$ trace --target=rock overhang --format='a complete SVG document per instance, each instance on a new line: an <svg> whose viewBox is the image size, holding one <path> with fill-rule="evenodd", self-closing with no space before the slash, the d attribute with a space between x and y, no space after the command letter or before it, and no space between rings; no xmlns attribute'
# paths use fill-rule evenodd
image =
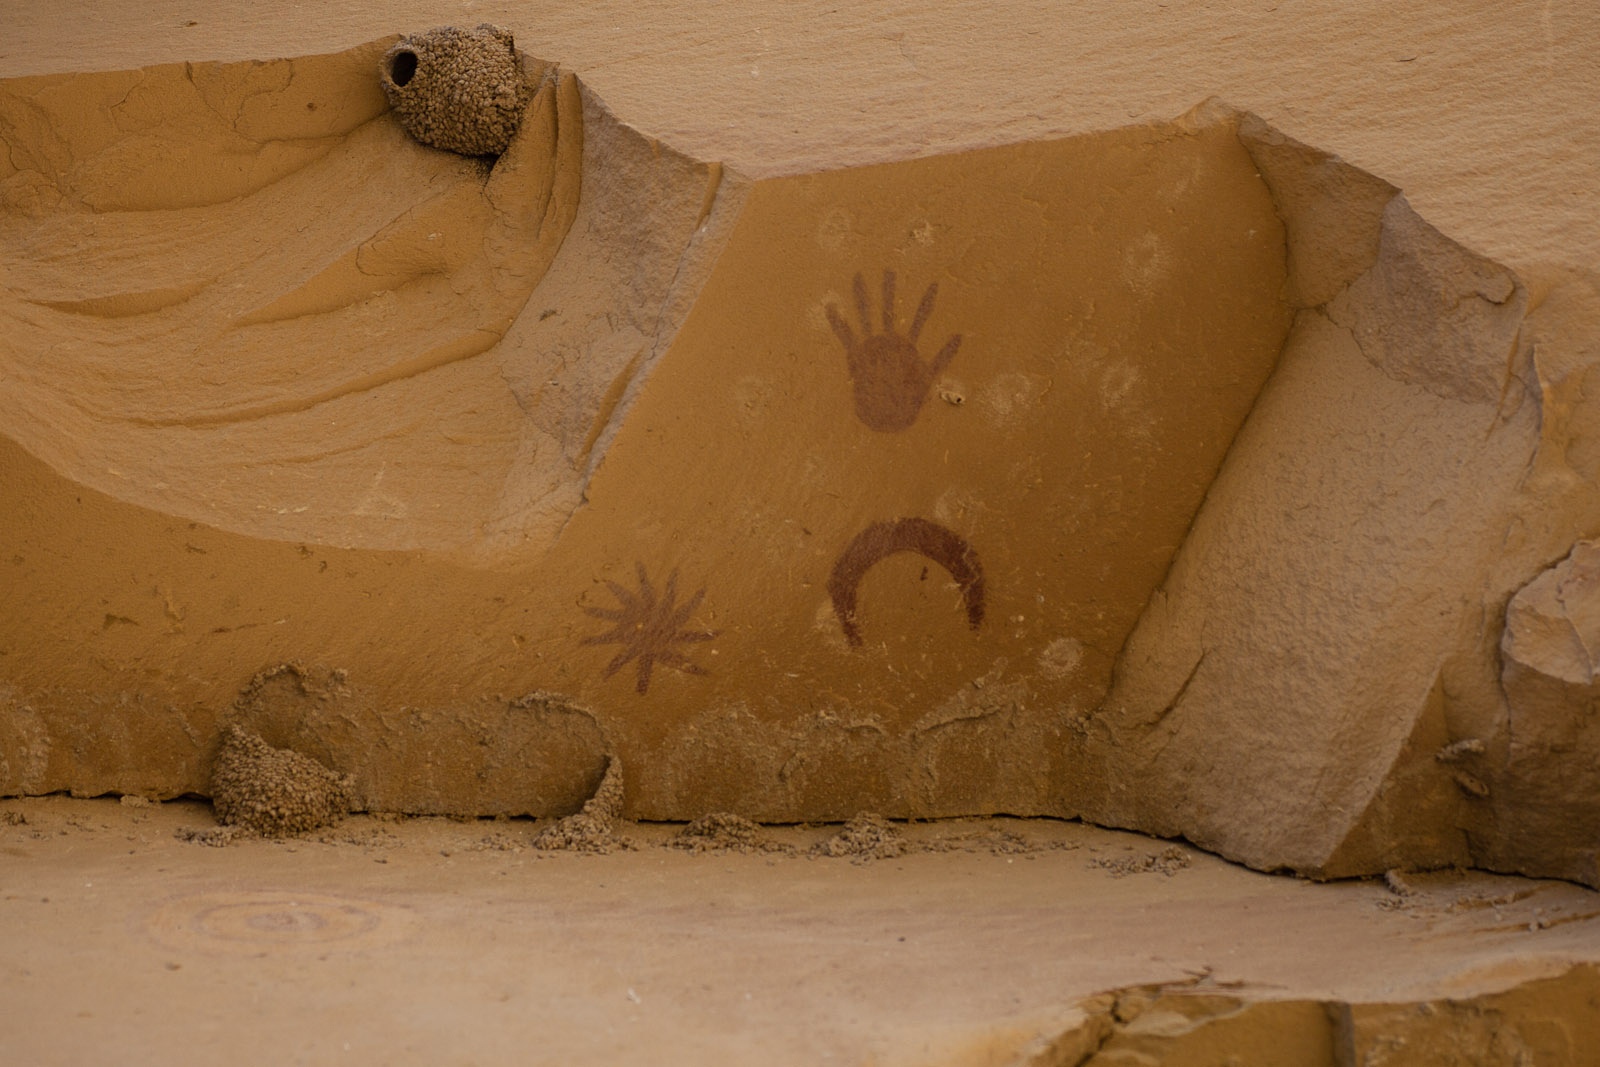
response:
<svg viewBox="0 0 1600 1067"><path fill-rule="evenodd" d="M1522 283L1417 220L1393 187L1216 104L1171 124L759 182L678 156L616 123L586 98L576 203L544 271L513 270L511 325L448 372L463 380L443 390L432 366L363 431L378 438L305 453L305 425L204 444L193 453L243 466L235 477L171 478L179 450L118 442L94 456L92 431L47 443L74 404L48 398L15 412L9 432L76 482L105 490L108 521L146 527L117 566L149 577L150 603L85 615L77 603L14 620L37 629L16 679L13 739L87 729L115 691L155 705L122 725L170 738L136 759L54 760L7 788L116 788L135 777L180 792L206 743L177 740L166 714L200 737L264 664L321 661L349 672L344 695L290 700L297 729L366 772L369 803L413 810L531 810L577 791L570 772L533 759L540 732L505 728L521 694L552 689L605 724L603 748L624 752L635 812L681 818L728 806L765 818L841 817L865 806L916 815L998 811L1082 815L1192 838L1250 863L1334 874L1472 858L1473 800L1417 746L1461 740L1442 682L1476 605L1436 606L1490 579L1494 506L1406 536L1407 510L1375 507L1407 493L1458 499L1513 496L1535 444L1527 368L1515 358ZM203 277L122 293L94 293L69 310L123 345L127 319L192 312ZM161 514L205 523L243 574L267 569L283 586L253 589L242 629L238 589L160 548L188 535ZM400 247L392 294L448 271L393 239L392 216L353 221L314 261ZM409 300L355 288L342 303L294 309L313 337L358 336L375 302L402 317ZM850 545L885 523L906 536L855 570L846 607L829 587ZM327 479L305 476L307 459L349 480L337 537L306 502ZM69 669L88 622L104 649L96 685L41 687ZM274 468L296 471L271 505L244 493L231 516L216 507L216 485L258 483ZM371 137L362 161L407 153L370 117L337 138ZM621 246L649 253L620 290L596 272ZM332 594L296 565L310 560L356 577ZM50 214L48 189L13 173L8 188ZM482 175L417 156L458 183L469 205ZM1469 444L1449 426L1485 438L1460 464L1431 462ZM1322 521L1268 520L1293 497ZM607 640L630 616L656 643ZM415 475L440 437L462 453ZM470 413L464 425L438 426L441 396ZM1399 447L1416 453L1396 474L1372 465ZM576 381L546 376L542 362L584 369ZM454 228L472 209L446 201L440 217ZM1462 292L1477 318L1443 314ZM372 539L375 529L412 530L413 541ZM348 398L382 405L382 381ZM520 216L490 202L487 227ZM394 634L377 653L352 635ZM1447 620L1419 637L1415 612ZM394 451L396 422L413 426L406 448ZM574 315L599 288L612 300Z"/></svg>

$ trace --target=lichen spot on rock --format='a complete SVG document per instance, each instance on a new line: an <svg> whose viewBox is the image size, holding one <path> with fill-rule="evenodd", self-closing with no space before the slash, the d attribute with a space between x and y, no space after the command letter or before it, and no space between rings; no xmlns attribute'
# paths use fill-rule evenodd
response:
<svg viewBox="0 0 1600 1067"><path fill-rule="evenodd" d="M488 23L469 30L445 26L403 38L384 55L379 69L383 89L403 127L420 143L470 156L499 155L509 146L532 91L509 30Z"/></svg>

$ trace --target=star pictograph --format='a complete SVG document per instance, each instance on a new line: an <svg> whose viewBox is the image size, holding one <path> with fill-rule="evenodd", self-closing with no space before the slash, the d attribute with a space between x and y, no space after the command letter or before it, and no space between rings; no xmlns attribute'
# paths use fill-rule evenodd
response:
<svg viewBox="0 0 1600 1067"><path fill-rule="evenodd" d="M604 582L620 605L612 609L584 606L583 610L592 617L614 623L612 630L582 639L582 645L618 644L623 647L605 668L603 677L608 679L629 663L636 661L636 690L642 695L647 693L654 667L659 664L687 674L704 675L707 671L676 650L674 645L710 641L718 635L716 631L684 629L685 625L704 597L705 588L699 589L680 606L677 602L677 570L672 571L661 593L657 593L642 563L635 563L639 589L631 591L608 579Z"/></svg>

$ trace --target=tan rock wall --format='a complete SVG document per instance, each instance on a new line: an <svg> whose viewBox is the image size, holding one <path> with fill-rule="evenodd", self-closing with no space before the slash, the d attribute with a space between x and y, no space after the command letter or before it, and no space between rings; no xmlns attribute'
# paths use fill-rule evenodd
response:
<svg viewBox="0 0 1600 1067"><path fill-rule="evenodd" d="M753 179L637 134L571 77L529 60L534 95L516 140L497 161L469 161L411 143L357 75L388 42L266 67L215 65L0 84L0 132L11 149L0 228L8 258L0 411L9 574L0 619L0 792L202 792L220 728L233 721L354 776L359 801L377 809L544 814L572 810L618 755L632 815L683 819L723 808L770 820L999 812L1079 815L1190 839L1252 864L1333 875L1472 861L1592 880L1579 846L1551 828L1532 847L1512 844L1541 809L1514 679L1500 687L1499 628L1513 591L1593 528L1584 287L1524 280L1431 227L1391 185L1216 103L1175 121L886 164ZM127 122L55 124L88 101L145 98ZM171 141L206 178L181 198L158 147ZM1566 812L1600 805L1586 779L1556 790Z"/></svg>

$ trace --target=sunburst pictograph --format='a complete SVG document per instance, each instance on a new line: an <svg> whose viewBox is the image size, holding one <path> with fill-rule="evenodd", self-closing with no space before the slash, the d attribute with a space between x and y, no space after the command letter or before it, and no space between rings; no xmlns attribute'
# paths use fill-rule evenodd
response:
<svg viewBox="0 0 1600 1067"><path fill-rule="evenodd" d="M614 623L612 630L585 638L580 642L586 646L616 644L623 647L604 669L603 677L609 679L630 662L636 662L636 691L642 695L647 693L654 668L658 664L687 674L704 675L707 671L676 650L677 645L710 641L717 636L717 631L686 629L686 624L704 598L705 588L700 588L681 605L677 603L677 570L671 573L659 595L650 579L643 563L635 562L639 589L632 591L615 582L604 580L619 606L611 609L584 606L583 610L592 617Z"/></svg>

